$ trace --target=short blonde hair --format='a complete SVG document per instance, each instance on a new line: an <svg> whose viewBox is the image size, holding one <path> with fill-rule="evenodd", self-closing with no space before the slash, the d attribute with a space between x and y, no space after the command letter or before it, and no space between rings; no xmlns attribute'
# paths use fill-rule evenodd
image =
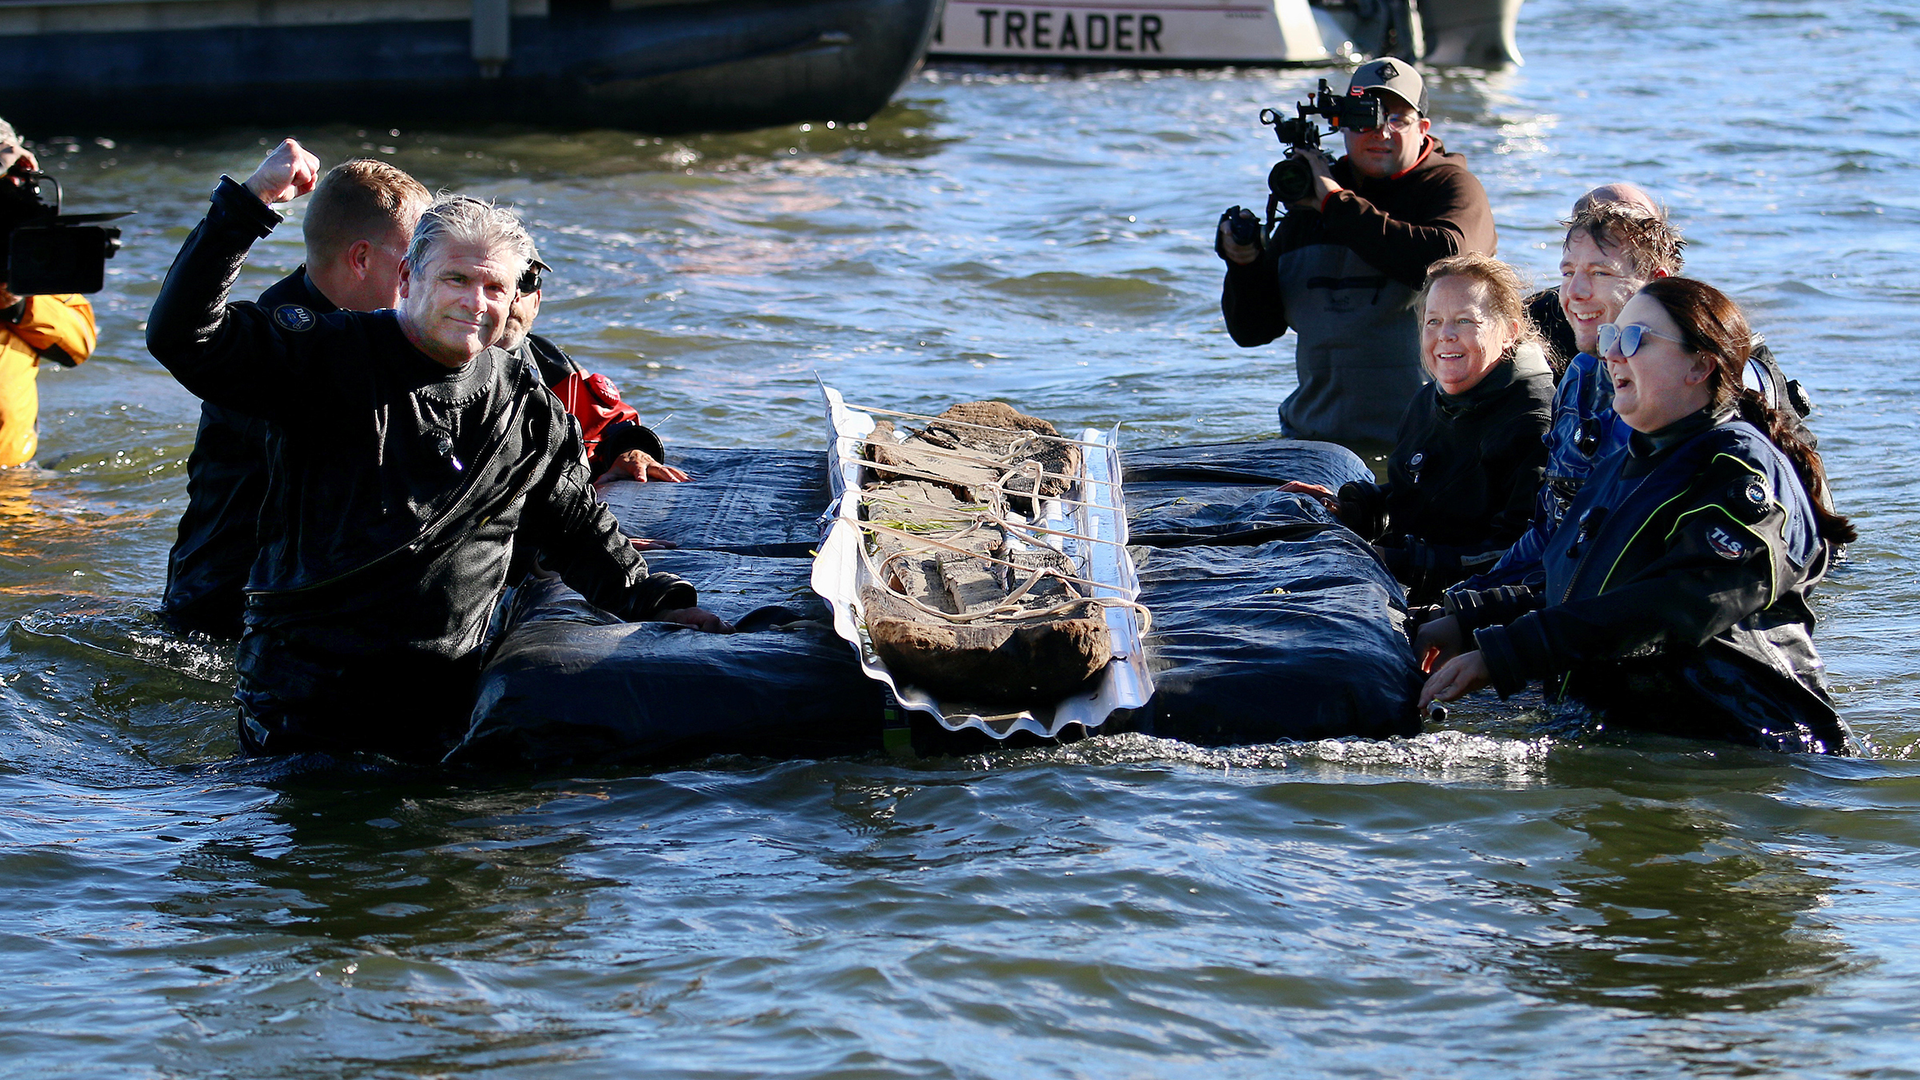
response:
<svg viewBox="0 0 1920 1080"><path fill-rule="evenodd" d="M315 185L303 223L303 237L311 258L324 264L359 240L380 241L392 233L409 234L425 207L431 203L433 197L422 184L403 170L377 159L359 158L336 165Z"/></svg>

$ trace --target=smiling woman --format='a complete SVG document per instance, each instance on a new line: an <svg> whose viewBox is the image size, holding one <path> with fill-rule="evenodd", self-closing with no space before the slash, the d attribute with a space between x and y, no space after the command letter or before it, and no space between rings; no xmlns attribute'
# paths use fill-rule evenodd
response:
<svg viewBox="0 0 1920 1080"><path fill-rule="evenodd" d="M1716 738L1790 751L1852 753L1853 734L1836 713L1812 637L1811 589L1824 578L1835 545L1857 539L1851 523L1831 510L1821 457L1795 434L1791 421L1741 382L1753 336L1743 313L1725 294L1698 281L1670 276L1646 285L1598 335L1615 388L1615 409L1634 432L1626 450L1607 459L1584 487L1546 550L1544 588L1483 594L1455 615L1478 647L1448 659L1429 679L1420 704L1453 700L1489 682L1505 697L1536 678L1586 704L1601 722L1688 737Z"/></svg>
<svg viewBox="0 0 1920 1080"><path fill-rule="evenodd" d="M1552 374L1525 312L1525 288L1512 268L1486 255L1469 254L1435 262L1422 295L1422 364L1435 381L1416 393L1402 420L1384 483L1351 482L1336 495L1314 485L1291 483L1282 489L1317 496L1346 523L1371 542L1415 603L1432 603L1443 588L1493 564L1526 527L1547 458L1543 442L1553 390Z"/></svg>

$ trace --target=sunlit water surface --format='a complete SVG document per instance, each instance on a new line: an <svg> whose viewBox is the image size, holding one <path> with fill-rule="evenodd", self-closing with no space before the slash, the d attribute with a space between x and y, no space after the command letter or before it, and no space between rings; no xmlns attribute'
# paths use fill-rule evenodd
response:
<svg viewBox="0 0 1920 1080"><path fill-rule="evenodd" d="M678 771L493 778L286 773L230 759L230 660L153 624L197 407L142 351L142 321L161 275L221 170L244 175L277 132L247 131L179 143L85 131L52 146L74 209L139 207L101 306L102 349L83 369L45 372L41 469L0 472L0 802L0 1074L30 1076L1220 1076L1911 1076L1920 1020L1920 771L1913 763L1920 587L1916 564L1920 178L1920 19L1908 3L1714 0L1657 7L1602 0L1529 0L1521 29L1526 68L1435 80L1436 126L1492 192L1504 255L1544 280L1557 262L1555 218L1590 184L1632 177L1670 203L1691 240L1689 268L1735 293L1819 403L1816 424L1840 501L1863 535L1820 596L1821 642L1844 713L1876 749L1867 760L1806 760L1683 742L1566 740L1489 698L1413 740L1206 750L1130 736L958 760L707 761ZM947 69L922 75L870 126L661 141L611 133L300 131L329 162L356 151L388 156L433 185L497 196L523 206L556 270L543 325L684 445L820 446L816 374L860 401L917 411L993 394L1066 425L1121 423L1129 446L1264 436L1291 381L1289 346L1238 350L1221 330L1210 230L1221 207L1260 198L1274 149L1255 112L1294 101L1316 73L1019 74ZM298 262L296 229L260 244L241 290L255 291Z"/></svg>

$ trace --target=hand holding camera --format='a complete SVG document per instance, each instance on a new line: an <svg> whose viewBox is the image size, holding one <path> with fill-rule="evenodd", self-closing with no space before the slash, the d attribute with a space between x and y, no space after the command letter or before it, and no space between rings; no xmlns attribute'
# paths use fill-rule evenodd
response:
<svg viewBox="0 0 1920 1080"><path fill-rule="evenodd" d="M1328 195L1342 188L1330 171L1334 158L1322 148L1312 147L1287 150L1287 159L1275 166L1276 171L1283 166L1298 169L1298 163L1307 167L1305 192L1300 198L1288 201L1293 209L1319 210Z"/></svg>
<svg viewBox="0 0 1920 1080"><path fill-rule="evenodd" d="M1252 211L1235 205L1221 215L1216 237L1216 253L1229 263L1244 266L1256 261L1264 247L1264 231L1257 216Z"/></svg>

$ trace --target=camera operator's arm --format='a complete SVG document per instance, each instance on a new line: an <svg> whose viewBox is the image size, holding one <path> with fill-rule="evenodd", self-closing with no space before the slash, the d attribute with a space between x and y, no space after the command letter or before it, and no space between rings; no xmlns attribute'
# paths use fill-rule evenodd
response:
<svg viewBox="0 0 1920 1080"><path fill-rule="evenodd" d="M1280 288L1278 269L1279 248L1270 244L1251 264L1241 265L1228 260L1222 294L1221 305L1228 330L1235 343L1243 347L1263 345L1282 336L1288 328L1285 307Z"/></svg>
<svg viewBox="0 0 1920 1080"><path fill-rule="evenodd" d="M79 295L41 295L18 300L14 306L0 312L0 320L9 323L12 329L36 354L37 360L52 360L69 368L85 360L91 355L97 339L97 332L91 304Z"/></svg>
<svg viewBox="0 0 1920 1080"><path fill-rule="evenodd" d="M1497 246L1492 210L1482 185L1463 167L1446 161L1415 167L1412 174L1392 181L1377 203L1351 189L1338 190L1325 199L1321 211L1327 240L1347 247L1387 275L1417 290L1424 282L1427 269L1434 261L1467 251L1492 254ZM1436 143L1431 153L1442 152Z"/></svg>

